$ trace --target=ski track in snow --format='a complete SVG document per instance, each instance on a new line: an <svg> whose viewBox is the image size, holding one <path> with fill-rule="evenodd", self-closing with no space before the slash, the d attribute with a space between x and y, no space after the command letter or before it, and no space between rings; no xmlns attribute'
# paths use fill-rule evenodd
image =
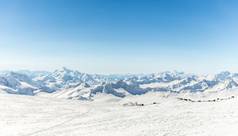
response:
<svg viewBox="0 0 238 136"><path fill-rule="evenodd" d="M81 117L85 115L90 112L90 110L86 112L81 114L77 113L72 113L67 116L73 116L73 117L67 120L63 121L63 122L47 128L39 130L35 132L28 134L22 136L33 136L37 134L39 134L43 132L50 131L51 130L59 127L65 125L65 124L70 122L75 119L79 117ZM75 114L77 115L74 115Z"/></svg>

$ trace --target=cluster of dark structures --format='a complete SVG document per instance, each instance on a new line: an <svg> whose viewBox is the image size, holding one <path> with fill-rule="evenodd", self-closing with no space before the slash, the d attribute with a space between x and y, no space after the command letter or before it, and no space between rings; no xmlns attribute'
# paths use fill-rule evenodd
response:
<svg viewBox="0 0 238 136"><path fill-rule="evenodd" d="M129 102L122 105L125 106L145 106L158 104L160 103L154 102L151 104L147 104L135 102Z"/></svg>
<svg viewBox="0 0 238 136"><path fill-rule="evenodd" d="M187 98L178 98L179 100L191 102L216 102L226 100L234 99L236 97L234 96L229 96L231 97L223 98L219 98L207 100L194 100Z"/></svg>

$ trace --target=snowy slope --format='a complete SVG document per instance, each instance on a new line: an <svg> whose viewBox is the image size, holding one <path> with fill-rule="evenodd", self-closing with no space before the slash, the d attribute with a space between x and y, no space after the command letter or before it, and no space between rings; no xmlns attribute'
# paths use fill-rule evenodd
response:
<svg viewBox="0 0 238 136"><path fill-rule="evenodd" d="M166 93L148 93L144 95L137 96L131 95L123 99L109 94L108 95L104 94L97 95L95 101L80 101L68 100L49 98L0 94L0 120L0 134L4 136L79 136L133 136L215 136L237 136L238 116L238 98L237 89L229 93L215 94L211 96L185 94L178 96L180 97L196 99L206 99L221 97L228 97L235 96L235 98L217 102L191 102L178 100L177 96ZM143 103L145 106L124 106L122 105L129 102L134 102Z"/></svg>

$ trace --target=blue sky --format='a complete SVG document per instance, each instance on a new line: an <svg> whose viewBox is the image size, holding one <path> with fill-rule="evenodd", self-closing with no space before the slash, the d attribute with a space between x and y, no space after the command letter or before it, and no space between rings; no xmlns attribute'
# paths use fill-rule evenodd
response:
<svg viewBox="0 0 238 136"><path fill-rule="evenodd" d="M0 70L9 69L13 70L20 69L45 70L52 70L64 66L85 72L94 73L144 73L157 72L169 70L176 70L197 73L214 73L225 70L238 71L238 37L238 2L235 0L41 0L37 1L29 0L0 0Z"/></svg>

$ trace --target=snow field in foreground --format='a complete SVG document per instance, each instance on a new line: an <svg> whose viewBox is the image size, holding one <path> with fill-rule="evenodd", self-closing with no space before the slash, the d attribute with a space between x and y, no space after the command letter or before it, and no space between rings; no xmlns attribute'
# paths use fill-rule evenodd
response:
<svg viewBox="0 0 238 136"><path fill-rule="evenodd" d="M224 101L207 103L195 103L177 100L175 96L165 97L168 95L155 93L149 93L141 96L132 96L122 99L107 95L99 95L95 101L91 102L55 99L56 98L38 97L24 96L4 94L0 94L0 132L1 136L96 136L165 136L237 136L238 118L238 98L236 98ZM144 103L147 106L123 106L123 103L132 102ZM221 95L226 97L232 94ZM191 96L191 98L195 98L195 96ZM154 102L157 104L150 104Z"/></svg>

